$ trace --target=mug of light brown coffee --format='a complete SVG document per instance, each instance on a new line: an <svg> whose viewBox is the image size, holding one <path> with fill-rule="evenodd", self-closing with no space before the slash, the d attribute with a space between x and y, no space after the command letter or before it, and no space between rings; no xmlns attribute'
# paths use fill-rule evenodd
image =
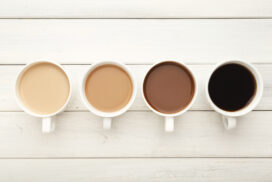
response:
<svg viewBox="0 0 272 182"><path fill-rule="evenodd" d="M102 62L92 65L85 73L81 82L81 93L82 99L87 108L94 114L103 118L103 129L110 129L111 127L112 118L120 115L127 111L134 101L136 96L136 82L130 70L123 64L116 62L110 61Z"/></svg>
<svg viewBox="0 0 272 182"><path fill-rule="evenodd" d="M142 88L142 92L144 100L147 106L154 112L159 115L163 116L165 119L165 132L172 132L174 129L174 117L182 114L188 110L192 105L196 99L197 91L197 83L195 77L189 67L184 64L180 62L174 61L163 61L153 65L148 71L144 79Z"/></svg>
<svg viewBox="0 0 272 182"><path fill-rule="evenodd" d="M71 96L71 87L70 80L65 70L57 63L49 61L40 61L36 62L32 62L26 65L19 73L17 77L15 87L15 91L16 99L20 107L27 113L33 116L42 118L42 130L44 133L48 133L54 130L55 126L53 120L52 122L52 117L64 110L68 103Z"/></svg>

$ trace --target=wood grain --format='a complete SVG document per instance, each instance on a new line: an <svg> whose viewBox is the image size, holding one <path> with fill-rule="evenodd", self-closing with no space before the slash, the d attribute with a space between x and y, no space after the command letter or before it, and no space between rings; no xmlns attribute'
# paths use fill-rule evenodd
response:
<svg viewBox="0 0 272 182"><path fill-rule="evenodd" d="M18 65L14 65L12 66L9 65L5 66L0 66L0 111L21 111L15 100L13 89L16 76L22 68L24 66ZM82 77L86 70L88 69L89 65L64 65L70 75L72 82L72 96L69 104L65 111L85 111L87 110L85 106L81 100L79 91L80 83ZM189 65L192 70L195 74L198 82L199 88L198 96L196 101L194 105L192 106L191 110L211 110L207 101L205 94L205 84L207 80L208 75L213 66L214 65ZM259 70L264 80L264 93L261 101L255 110L272 110L272 79L271 75L272 69L272 64L256 64L257 69ZM138 87L138 91L136 99L130 110L149 110L145 104L142 95L141 91L142 81L148 69L152 65L129 65L129 67L132 71L136 78Z"/></svg>
<svg viewBox="0 0 272 182"><path fill-rule="evenodd" d="M221 118L217 113L208 111L190 111L181 116L176 118L175 125L175 131L172 133L165 133L163 127L163 118L154 114L153 112L132 112L126 113L120 117L114 118L112 130L108 131L102 129L102 119L88 112L65 112L59 115L55 118L56 124L56 131L51 134L41 134L41 120L30 116L22 112L0 112L0 158L37 158L90 157L196 157L272 157L272 128L271 117L272 111L256 111L238 119L238 126L235 130L227 131L223 128Z"/></svg>
<svg viewBox="0 0 272 182"><path fill-rule="evenodd" d="M272 19L246 19L238 20L234 19L194 20L183 19L161 20L136 20L92 19L78 20L80 19L38 20L8 20L2 19L0 22L0 64L22 64L32 61L44 59L53 60L61 63L78 64L88 64L104 60L112 60L119 61L130 64L143 64L152 63L163 60L182 60L188 63L199 63L204 64L234 59L238 59L256 63L271 63L272 41Z"/></svg>
<svg viewBox="0 0 272 182"><path fill-rule="evenodd" d="M68 159L48 160L32 160L28 159L22 160L6 160L0 160L0 166L1 170L0 181L7 181L17 182L26 181L53 182L72 182L76 181L87 182L91 181L108 182L114 181L125 182L129 181L134 182L144 181L149 182L177 182L181 181L200 182L212 181L221 182L237 181L242 182L252 182L261 181L265 182L272 178L271 172L272 164L272 159L82 159L72 160Z"/></svg>
<svg viewBox="0 0 272 182"><path fill-rule="evenodd" d="M38 181L42 182L99 181L103 182L112 181L148 181L152 182L183 181L200 182L209 181L224 182L237 181L242 182L271 181L272 155L272 125L271 121L272 109L272 0L207 0L203 1L193 0L113 0L68 0L47 1L41 0L10 0L0 2L0 181ZM56 125L56 132L47 135L41 134L41 121L22 112L14 100L13 87L15 76L25 63L36 60L51 60L66 64L77 64L64 66L72 76L73 95L70 103L65 112L54 118ZM206 101L203 88L208 74L214 63L232 59L244 60L254 63L263 76L265 88L263 98L255 111L239 119L238 126L235 130L227 131L223 128L220 116L211 110ZM112 131L103 131L101 119L86 111L79 97L78 86L82 73L86 70L88 64L105 60L113 60L127 63L137 78L139 91L135 102L129 111L120 117L114 118ZM140 86L146 70L154 62L171 59L184 61L190 65L197 77L200 89L196 102L190 111L175 119L175 133L164 133L163 128L163 118L147 110L140 93ZM144 18L140 19L87 19L89 18ZM145 19L147 18L167 18L165 19Z"/></svg>
<svg viewBox="0 0 272 182"><path fill-rule="evenodd" d="M71 0L67 1L63 0L54 1L32 0L11 0L7 1L1 1L0 6L0 18L263 18L272 17L272 4L270 0L207 0L203 1L193 0L147 0L149 1L141 0L116 0L112 1L102 0Z"/></svg>

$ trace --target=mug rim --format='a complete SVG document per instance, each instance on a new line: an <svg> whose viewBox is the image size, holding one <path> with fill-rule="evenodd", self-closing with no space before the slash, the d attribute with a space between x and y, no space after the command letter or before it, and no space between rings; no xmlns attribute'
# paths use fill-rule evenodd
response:
<svg viewBox="0 0 272 182"><path fill-rule="evenodd" d="M168 117L173 117L178 116L184 113L190 109L194 103L197 97L198 91L198 86L196 78L192 70L186 64L181 61L165 60L167 61L160 61L153 64L151 66L146 72L144 78L142 82L142 86L141 90L143 99L145 103L148 107L151 110L155 113L161 116ZM179 111L175 113L166 113L160 112L155 109L148 103L144 93L144 82L147 75L151 70L153 68L158 65L167 62L171 62L176 63L184 67L191 75L193 79L194 85L195 87L193 96L190 102L186 107Z"/></svg>
<svg viewBox="0 0 272 182"><path fill-rule="evenodd" d="M245 61L237 60L230 60L226 61L223 61L216 64L212 69L209 74L205 87L206 97L211 107L217 112L223 115L223 116L232 117L237 117L242 116L249 113L250 112L255 108L260 101L262 97L263 91L263 80L260 73L259 72L251 63ZM255 94L251 102L242 108L238 110L234 111L227 111L222 109L215 105L213 101L211 100L208 88L210 79L213 73L220 67L224 65L231 64L233 64L232 63L241 65L242 66L249 70L254 77L254 78L256 82L256 89Z"/></svg>
<svg viewBox="0 0 272 182"><path fill-rule="evenodd" d="M69 102L72 94L72 84L70 76L68 72L58 63L54 61L50 61L44 60L46 61L40 60L42 61L32 61L23 66L19 72L16 77L14 86L14 90L16 101L22 110L28 114L33 116L36 117L42 118L55 116L56 115L60 113L65 109ZM21 100L20 96L18 94L18 84L22 75L23 75L26 70L34 65L38 64L42 64L40 63L49 63L54 65L61 69L65 74L68 80L69 84L69 94L64 105L57 111L53 113L49 114L38 114L32 111L25 106Z"/></svg>
<svg viewBox="0 0 272 182"><path fill-rule="evenodd" d="M85 72L81 80L80 91L81 98L84 104L87 108L89 111L98 116L103 117L109 117L109 118L118 116L126 112L131 106L134 102L136 97L137 91L137 83L133 74L132 75L132 71L124 64L120 62L116 61L100 61L89 66ZM87 77L89 76L91 72L95 70L95 68L99 67L100 66L107 65L107 64L116 66L120 68L126 72L130 78L133 86L132 89L132 94L129 101L125 106L118 110L113 112L105 112L97 109L89 103L89 102L86 97L85 89L85 85Z"/></svg>

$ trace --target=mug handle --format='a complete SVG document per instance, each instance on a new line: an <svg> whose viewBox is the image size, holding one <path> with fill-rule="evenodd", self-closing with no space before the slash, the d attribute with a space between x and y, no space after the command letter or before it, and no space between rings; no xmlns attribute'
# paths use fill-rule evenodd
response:
<svg viewBox="0 0 272 182"><path fill-rule="evenodd" d="M224 127L228 130L232 129L236 127L237 119L233 117L230 117L222 116Z"/></svg>
<svg viewBox="0 0 272 182"><path fill-rule="evenodd" d="M55 127L55 126L54 122L53 122L51 117L44 117L46 118L42 118L42 132L45 133L49 133L53 131L54 131Z"/></svg>
<svg viewBox="0 0 272 182"><path fill-rule="evenodd" d="M168 116L166 117L165 118L165 131L168 132L173 132L174 130L174 117Z"/></svg>
<svg viewBox="0 0 272 182"><path fill-rule="evenodd" d="M108 117L104 117L106 118L103 118L103 127L106 131L107 130L111 129L112 118Z"/></svg>

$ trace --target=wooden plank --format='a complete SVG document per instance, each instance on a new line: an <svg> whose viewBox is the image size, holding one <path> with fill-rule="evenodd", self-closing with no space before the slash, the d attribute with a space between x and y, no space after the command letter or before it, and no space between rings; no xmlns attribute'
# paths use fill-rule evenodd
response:
<svg viewBox="0 0 272 182"><path fill-rule="evenodd" d="M207 0L203 1L193 0L170 0L172 1L162 0L158 1L154 0L144 1L146 0L117 0L113 1L101 0L91 0L87 1L83 0L72 0L68 1L62 0L54 1L32 0L10 0L8 1L2 1L0 5L0 18L249 18L272 17L272 4L270 0Z"/></svg>
<svg viewBox="0 0 272 182"><path fill-rule="evenodd" d="M0 111L21 111L15 100L13 89L16 76L21 68L24 66L20 65L2 65L0 68ZM72 81L72 86L73 88L71 101L65 111L85 111L87 110L85 106L81 100L79 91L80 81L84 72L88 69L89 65L66 65L64 66L70 74ZM211 110L208 103L205 95L205 91L204 87L207 80L207 76L214 65L188 65L191 67L195 74L198 82L199 88L198 96L196 101L191 110ZM272 77L270 76L272 71L272 64L257 64L256 66L262 75L264 80L264 92L263 97L259 105L257 106L256 110L272 110ZM149 110L145 104L142 95L141 91L142 81L146 72L151 65L128 65L134 74L137 81L138 87L138 91L136 99L130 110Z"/></svg>
<svg viewBox="0 0 272 182"><path fill-rule="evenodd" d="M37 160L30 159L18 160L8 160L0 160L0 165L1 171L0 180L5 181L22 182L20 181L59 182L72 182L76 181L87 182L91 181L108 182L112 181L127 182L127 181L134 182L144 181L149 182L177 182L181 181L194 182L204 182L208 181L225 182L234 181L245 182L268 181L272 180L271 170L272 166L272 159L77 159Z"/></svg>
<svg viewBox="0 0 272 182"><path fill-rule="evenodd" d="M209 20L205 19L197 20L179 19L169 20L126 20L88 19L80 20L76 19L52 20L10 20L2 19L0 22L0 64L23 64L30 61L45 59L53 60L63 63L79 64L82 63L87 64L103 60L114 60L124 62L130 64L140 64L153 63L162 60L182 60L189 63L215 63L221 61L233 59L239 59L257 63L271 63L272 41L272 19L244 19L240 20L230 19L217 19Z"/></svg>
<svg viewBox="0 0 272 182"><path fill-rule="evenodd" d="M176 118L175 127L175 132L171 133L164 132L163 127L163 118L154 114L153 112L128 112L121 116L114 119L112 130L106 131L102 129L102 119L88 112L65 112L56 117L56 131L51 134L42 134L40 119L29 116L25 113L21 112L0 112L0 158L33 158L94 157L272 157L272 134L271 111L255 111L243 117L239 118L238 127L234 130L230 131L226 131L221 122L221 118L217 113L208 111L190 111Z"/></svg>

